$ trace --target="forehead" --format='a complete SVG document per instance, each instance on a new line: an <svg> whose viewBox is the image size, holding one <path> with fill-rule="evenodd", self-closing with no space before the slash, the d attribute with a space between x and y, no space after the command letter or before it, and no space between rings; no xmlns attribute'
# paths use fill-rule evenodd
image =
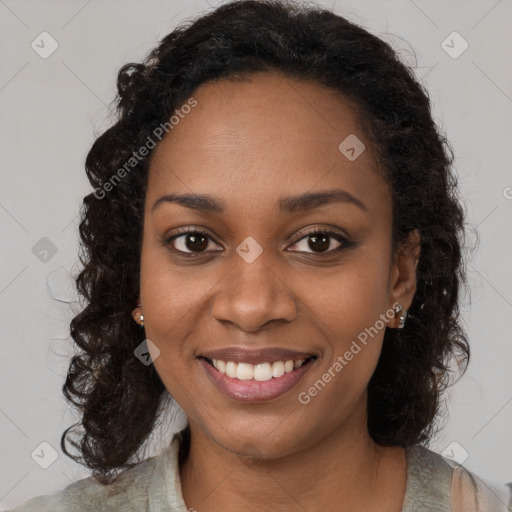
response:
<svg viewBox="0 0 512 512"><path fill-rule="evenodd" d="M224 80L208 83L197 89L193 95L197 103L166 136L153 152L150 167L147 194L148 204L166 193L199 193L223 197L227 207L266 207L276 202L282 196L341 187L353 195L369 202L386 201L389 195L386 185L376 171L368 140L362 128L357 108L339 94L314 82L301 81L273 72L254 73L247 80ZM346 153L347 145L355 148L355 152Z"/></svg>

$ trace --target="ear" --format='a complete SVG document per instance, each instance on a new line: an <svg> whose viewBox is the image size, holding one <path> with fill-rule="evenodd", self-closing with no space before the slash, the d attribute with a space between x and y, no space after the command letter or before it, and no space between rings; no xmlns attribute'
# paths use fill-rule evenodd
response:
<svg viewBox="0 0 512 512"><path fill-rule="evenodd" d="M420 236L418 230L413 230L406 241L399 246L396 250L390 276L390 307L397 303L402 305L403 311L407 311L411 306L416 290L417 281L416 276L416 269L419 259L421 247L420 246ZM396 322L398 327L398 317L396 321L392 318L391 323Z"/></svg>

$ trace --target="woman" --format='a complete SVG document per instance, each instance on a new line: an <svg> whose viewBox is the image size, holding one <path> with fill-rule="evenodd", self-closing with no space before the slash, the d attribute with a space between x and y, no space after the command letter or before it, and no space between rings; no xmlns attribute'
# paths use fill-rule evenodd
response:
<svg viewBox="0 0 512 512"><path fill-rule="evenodd" d="M16 510L262 511L271 510L419 512L424 511L507 510L508 488L491 489L481 478L424 447L434 434L441 396L448 384L448 367L454 358L464 370L470 356L467 338L459 323L458 295L465 278L461 253L464 221L447 144L433 122L426 93L386 43L330 11L271 1L236 1L223 6L168 35L142 64L128 64L118 72L119 120L96 140L86 160L87 175L95 190L85 198L80 231L84 249L77 285L88 306L72 320L71 333L81 352L72 359L63 394L82 412L79 441L72 441L73 426L62 435L62 450L92 470L93 475L55 494L32 499ZM139 462L136 454L152 432L167 391L186 413L188 423L161 455ZM77 456L67 451L66 440L80 452Z"/></svg>

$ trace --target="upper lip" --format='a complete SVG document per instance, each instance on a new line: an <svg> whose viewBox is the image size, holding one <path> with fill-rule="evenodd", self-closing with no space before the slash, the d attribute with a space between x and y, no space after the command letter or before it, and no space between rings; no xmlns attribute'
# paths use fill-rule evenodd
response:
<svg viewBox="0 0 512 512"><path fill-rule="evenodd" d="M239 347L229 347L225 348L213 350L202 353L200 356L211 359L219 359L225 361L230 361L254 364L258 364L266 362L284 361L293 360L303 360L312 356L316 357L314 353L302 352L281 348L274 347L270 348L256 348L250 349Z"/></svg>

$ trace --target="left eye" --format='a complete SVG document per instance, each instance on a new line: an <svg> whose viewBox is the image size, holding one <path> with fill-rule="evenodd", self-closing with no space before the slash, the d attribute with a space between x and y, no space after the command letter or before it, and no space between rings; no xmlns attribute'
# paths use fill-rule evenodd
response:
<svg viewBox="0 0 512 512"><path fill-rule="evenodd" d="M313 253L320 253L331 252L338 249L343 246L346 241L344 237L337 233L329 231L316 231L308 234L301 239L292 246L296 246L301 244L306 245L311 249ZM333 238L338 244L338 246L334 248L331 247L332 243ZM310 252L304 249L299 249L299 252Z"/></svg>

